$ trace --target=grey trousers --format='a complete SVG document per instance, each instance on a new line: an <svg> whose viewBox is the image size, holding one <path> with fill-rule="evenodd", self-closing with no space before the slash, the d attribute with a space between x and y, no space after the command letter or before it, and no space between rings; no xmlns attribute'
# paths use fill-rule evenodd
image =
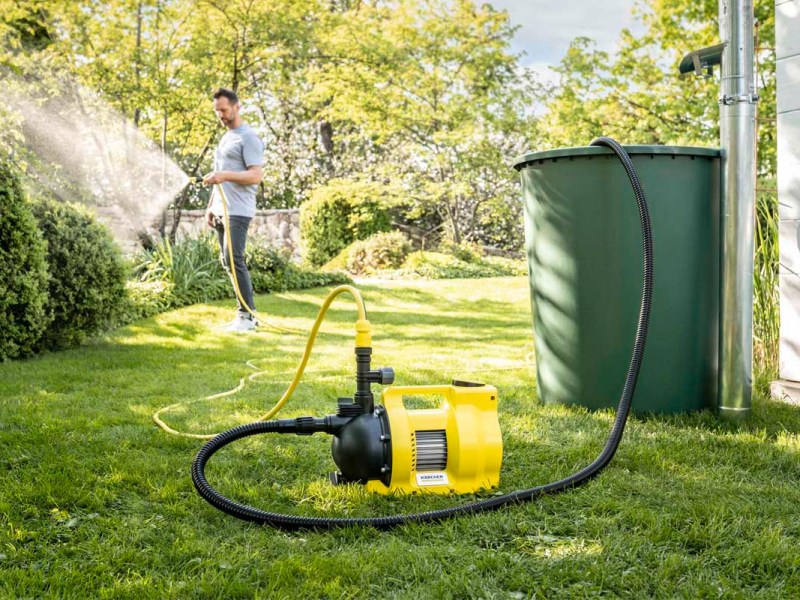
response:
<svg viewBox="0 0 800 600"><path fill-rule="evenodd" d="M238 282L241 295L249 308L255 312L254 293L251 279L244 257L247 238L247 234L251 218L239 216L229 216L230 230L236 278ZM215 217L214 225L221 253L221 261L228 274L231 275L229 252L225 233L223 217ZM239 316L251 317L237 296L237 312Z"/></svg>

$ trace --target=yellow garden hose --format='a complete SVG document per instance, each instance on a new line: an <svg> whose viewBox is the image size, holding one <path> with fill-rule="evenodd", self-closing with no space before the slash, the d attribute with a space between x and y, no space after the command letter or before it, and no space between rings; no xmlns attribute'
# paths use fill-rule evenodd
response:
<svg viewBox="0 0 800 600"><path fill-rule="evenodd" d="M309 335L301 361L289 386L277 403L267 412L260 416L257 420L268 420L280 411L293 394L302 376L309 359L319 329L326 313L334 299L345 292L352 295L357 305L358 317L356 324L355 347L371 347L371 325L367 319L364 301L359 291L351 285L342 285L332 290L326 298L313 325ZM153 415L153 419L160 428L171 434L199 439L210 439L219 434L215 433L202 434L178 431L172 428L161 419L161 414L181 406L232 395L242 390L247 380L253 381L264 371L254 373L246 378L241 378L238 386L230 390L191 401L172 404L159 410ZM241 293L236 275L229 221L227 198L221 185L217 183L217 190L221 196L225 226L226 243L228 248L230 271L235 293L241 305L257 320L262 320L245 302ZM293 333L299 332L267 323L271 327L282 332Z"/></svg>
<svg viewBox="0 0 800 600"><path fill-rule="evenodd" d="M310 332L301 361L289 386L277 403L267 412L259 416L257 420L268 420L278 413L290 398L298 385L310 357L313 346L323 319L334 299L344 293L349 293L355 299L358 311L358 319L356 323L355 347L371 347L371 325L366 317L366 310L362 296L356 288L348 285L344 285L336 288L329 293L322 305ZM253 380L262 372L257 372L246 378L241 378L238 386L231 390L192 401L172 404L159 410L153 415L153 419L159 427L168 433L185 437L200 439L211 439L219 433L202 433L181 432L172 428L161 419L160 415L173 409L185 405L235 394L244 388L246 379Z"/></svg>
<svg viewBox="0 0 800 600"><path fill-rule="evenodd" d="M220 195L223 212L225 238L228 251L231 278L233 283L234 292L239 302L253 318L256 322L263 323L276 330L286 333L299 333L299 332L278 326L262 318L253 311L247 304L242 296L235 270L235 266L230 229L230 219L228 211L228 200L223 188L222 184L216 184L216 189Z"/></svg>

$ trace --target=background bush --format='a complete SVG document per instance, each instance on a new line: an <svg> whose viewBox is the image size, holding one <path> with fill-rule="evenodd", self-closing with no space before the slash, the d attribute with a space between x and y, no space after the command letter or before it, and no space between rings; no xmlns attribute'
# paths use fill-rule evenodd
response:
<svg viewBox="0 0 800 600"><path fill-rule="evenodd" d="M167 238L156 242L152 250L144 250L137 256L134 273L140 282L160 282L167 285L166 289L159 290L152 298L160 304L168 293L170 298L170 308L234 296L229 278L220 261L218 245L213 233L204 233L197 237L185 237L173 245ZM148 297L148 291L140 288L141 299Z"/></svg>
<svg viewBox="0 0 800 600"><path fill-rule="evenodd" d="M364 240L354 242L341 251L337 256L323 266L324 271L345 270L354 275L370 275L382 270L399 268L407 256L413 249L410 239L402 232L397 231L376 234Z"/></svg>
<svg viewBox="0 0 800 600"><path fill-rule="evenodd" d="M127 321L148 317L170 309L195 303L235 297L231 281L220 262L218 245L213 234L204 234L196 238L183 238L174 245L165 240L156 243L153 250L140 252L136 258L133 270L136 279L127 283L129 303ZM256 293L267 293L332 285L352 282L345 273L324 273L297 266L283 253L272 247L269 242L258 237L251 237L248 241L245 257Z"/></svg>
<svg viewBox="0 0 800 600"><path fill-rule="evenodd" d="M46 309L48 277L46 258L46 245L38 229L30 207L24 196L19 180L8 165L0 163L0 283L0 360L27 356L33 353L40 338L52 318Z"/></svg>
<svg viewBox="0 0 800 600"><path fill-rule="evenodd" d="M338 272L322 272L301 267L291 262L287 255L274 248L266 241L255 238L248 245L246 252L246 259L256 293L281 292L294 289L304 289L323 286L351 283L351 279L344 273Z"/></svg>
<svg viewBox="0 0 800 600"><path fill-rule="evenodd" d="M97 222L86 210L77 206L46 199L38 199L32 203L33 213L47 245L46 257L50 274L46 309L54 318L39 340L39 349L58 349L78 344L86 338L110 328L118 322L125 306L125 291L126 269L119 249L108 230Z"/></svg>
<svg viewBox="0 0 800 600"><path fill-rule="evenodd" d="M466 262L452 255L436 252L428 252L418 251L409 255L395 276L414 278L439 279L472 278L507 276L518 276L527 274L527 268L524 261L497 257L486 257L474 262Z"/></svg>
<svg viewBox="0 0 800 600"><path fill-rule="evenodd" d="M449 254L464 262L478 264L483 260L483 252L481 248L478 244L463 241L459 243L455 243L449 240L444 240L440 242L438 250L442 253Z"/></svg>
<svg viewBox="0 0 800 600"><path fill-rule="evenodd" d="M499 257L483 256L479 246L467 243L455 244L445 242L441 244L439 252L421 251L411 252L412 246L410 240L400 232L380 233L365 240L355 242L343 250L323 267L326 271L345 270L355 275L366 275L379 274L383 277L394 279L404 278L447 279L494 277L505 276L527 276L527 266L524 260Z"/></svg>
<svg viewBox="0 0 800 600"><path fill-rule="evenodd" d="M347 271L356 274L370 274L379 270L399 268L412 249L411 241L400 231L376 234L362 241L354 242L350 247L347 262Z"/></svg>
<svg viewBox="0 0 800 600"><path fill-rule="evenodd" d="M149 317L171 309L175 300L172 284L165 281L154 280L148 281L130 280L126 283L127 301L126 313L124 321L129 322Z"/></svg>
<svg viewBox="0 0 800 600"><path fill-rule="evenodd" d="M376 184L341 180L334 180L327 185L314 190L309 200L300 207L300 226L306 260L313 266L321 266L336 256L343 249L355 241L365 239L376 233L390 231L391 222L387 206L381 200L381 189Z"/></svg>

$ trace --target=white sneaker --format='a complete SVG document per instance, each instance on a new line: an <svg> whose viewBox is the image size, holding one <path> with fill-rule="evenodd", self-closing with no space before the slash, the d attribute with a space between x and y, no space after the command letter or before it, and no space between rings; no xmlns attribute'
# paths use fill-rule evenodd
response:
<svg viewBox="0 0 800 600"><path fill-rule="evenodd" d="M241 332L255 330L258 324L257 322L249 317L241 316L237 316L237 318L222 330L226 332Z"/></svg>

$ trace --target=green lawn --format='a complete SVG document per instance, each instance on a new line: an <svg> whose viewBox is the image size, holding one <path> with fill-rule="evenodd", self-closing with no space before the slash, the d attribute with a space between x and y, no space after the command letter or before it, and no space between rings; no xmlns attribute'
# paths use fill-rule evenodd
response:
<svg viewBox="0 0 800 600"><path fill-rule="evenodd" d="M752 418L742 426L722 422L709 412L677 417L632 417L615 460L600 477L581 489L492 513L423 526L405 526L385 533L369 529L285 532L241 522L211 508L193 491L188 468L202 442L166 435L150 421L154 410L177 401L189 401L234 387L252 359L270 373L232 398L198 403L164 417L174 428L213 432L244 422L265 411L282 392L305 344L305 336L264 331L250 335L219 334L213 327L231 317L230 301L178 310L126 327L91 345L0 367L0 598L311 598L742 597L786 598L800 596L800 409L757 397ZM523 362L532 349L527 282L523 277L489 280L372 283L361 286L374 328L375 366L394 366L399 384L443 383L454 377L480 379L498 386L505 447L501 486L503 492L556 480L593 460L604 442L613 414L537 404L534 371ZM262 508L311 515L383 515L441 507L475 498L382 497L328 485L329 437L252 437L217 455L208 469L209 480L229 496ZM352 394L352 302L337 299L322 332L305 382L280 416L333 413L336 397ZM326 293L325 289L259 297L259 308L281 325L306 331Z"/></svg>

